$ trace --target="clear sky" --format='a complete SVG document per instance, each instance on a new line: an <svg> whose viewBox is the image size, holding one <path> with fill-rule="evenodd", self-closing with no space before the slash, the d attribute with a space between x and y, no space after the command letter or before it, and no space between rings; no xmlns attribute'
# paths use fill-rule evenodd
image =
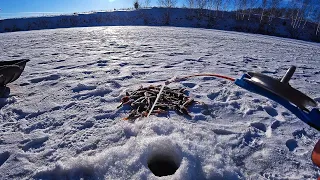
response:
<svg viewBox="0 0 320 180"><path fill-rule="evenodd" d="M4 19L8 18L19 17L38 16L54 14L67 14L77 12L84 12L104 10L109 10L125 8L133 7L133 2L136 0L0 0L0 19ZM319 8L319 0L311 0L311 4L313 4L313 8ZM157 6L158 0L151 0L151 6ZM178 0L178 6L182 6L184 0ZM283 2L286 6L288 4L289 0L283 0ZM143 3L147 0L140 0L138 1Z"/></svg>
<svg viewBox="0 0 320 180"><path fill-rule="evenodd" d="M81 12L85 12L93 10L110 10L116 8L116 9L123 8L133 7L133 0L0 0L0 18L20 17L29 16L48 14L57 14L66 13Z"/></svg>

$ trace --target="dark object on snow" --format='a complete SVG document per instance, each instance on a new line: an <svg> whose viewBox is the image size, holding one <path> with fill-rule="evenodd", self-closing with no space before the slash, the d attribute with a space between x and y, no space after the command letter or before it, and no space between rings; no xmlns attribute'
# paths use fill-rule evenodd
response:
<svg viewBox="0 0 320 180"><path fill-rule="evenodd" d="M31 60L28 59L21 59L23 60L5 61L0 62L0 97L2 97L3 93L7 84L12 82L19 78L24 69L27 62Z"/></svg>
<svg viewBox="0 0 320 180"><path fill-rule="evenodd" d="M260 73L249 72L248 74L251 78L245 79L248 81L252 83L265 89L266 90L279 96L294 104L300 108L304 110L308 108L305 107L309 106L316 107L317 103L311 98L299 91L293 88L289 85L289 81L291 78L296 68L294 66L289 69L284 77L279 81L279 80Z"/></svg>
<svg viewBox="0 0 320 180"><path fill-rule="evenodd" d="M235 84L245 89L255 93L259 94L268 98L280 104L297 116L297 117L310 126L320 131L320 112L317 106L317 102L311 98L294 88L290 86L289 81L293 74L296 68L292 66L281 80L276 79L263 74L253 72L249 72L245 74L239 79L235 80ZM307 107L309 106L316 107L310 111Z"/></svg>
<svg viewBox="0 0 320 180"><path fill-rule="evenodd" d="M28 59L21 59L23 60L5 61L0 62L0 86L7 86L5 85L14 81L19 78L24 69L27 62L31 60Z"/></svg>
<svg viewBox="0 0 320 180"><path fill-rule="evenodd" d="M125 120L134 120L140 117L146 117L151 109L161 89L161 85L157 86L142 87L137 90L129 92L126 92L126 96L121 99L121 104L118 108L124 105L130 105L131 111L129 115ZM155 106L151 114L162 114L166 113L170 110L176 111L178 114L185 115L191 117L189 113L187 108L195 102L193 99L184 94L185 88L179 88L173 89L165 86L156 105Z"/></svg>

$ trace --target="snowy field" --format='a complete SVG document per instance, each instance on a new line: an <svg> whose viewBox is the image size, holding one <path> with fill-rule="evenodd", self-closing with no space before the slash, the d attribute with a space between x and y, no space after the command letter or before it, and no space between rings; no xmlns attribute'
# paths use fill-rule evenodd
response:
<svg viewBox="0 0 320 180"><path fill-rule="evenodd" d="M320 170L311 162L310 156L315 143L320 137L320 133L310 128L283 107L258 95L245 91L229 81L214 78L198 77L172 84L168 87L186 87L190 96L206 105L195 105L190 108L192 119L171 112L167 117L152 117L140 119L133 123L121 120L130 113L124 109L117 109L120 100L127 90L136 89L140 86L157 85L174 76L191 75L197 73L217 73L239 78L247 71L261 72L276 77L282 76L291 65L297 66L297 70L290 84L320 102L320 44L259 35L199 29L164 27L96 27L47 30L0 34L0 60L31 59L21 77L13 83L8 85L11 94L0 100L0 179L157 179L148 168L148 162L157 158L167 158L179 166L176 174L158 179L312 179L319 177Z"/></svg>

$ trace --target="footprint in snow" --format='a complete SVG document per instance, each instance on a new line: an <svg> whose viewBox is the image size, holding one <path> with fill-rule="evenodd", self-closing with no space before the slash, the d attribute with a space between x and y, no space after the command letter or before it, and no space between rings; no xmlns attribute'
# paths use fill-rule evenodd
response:
<svg viewBox="0 0 320 180"><path fill-rule="evenodd" d="M242 145L247 146L254 147L259 146L261 145L259 141L260 137L261 137L261 133L255 129L248 129L250 130L246 132L242 138Z"/></svg>
<svg viewBox="0 0 320 180"><path fill-rule="evenodd" d="M20 142L24 145L20 145L20 147L24 152L25 150L25 152L30 150L31 149L38 149L44 146L44 143L50 138L47 136L43 136L45 137L40 137L29 140L30 139Z"/></svg>
<svg viewBox="0 0 320 180"><path fill-rule="evenodd" d="M222 89L217 92L213 92L207 95L208 98L212 100L223 102L227 102L228 99L230 95L230 92L229 91L225 89Z"/></svg>
<svg viewBox="0 0 320 180"><path fill-rule="evenodd" d="M236 132L228 131L230 130L220 129L216 129L212 130L215 134L220 135L227 135L238 134Z"/></svg>
<svg viewBox="0 0 320 180"><path fill-rule="evenodd" d="M275 129L279 127L280 125L280 121L276 120L274 121L273 121L270 127L272 128L270 129Z"/></svg>
<svg viewBox="0 0 320 180"><path fill-rule="evenodd" d="M302 136L306 136L307 134L305 130L303 128L302 130L298 129L299 130L295 130L292 134L295 138L301 138Z"/></svg>
<svg viewBox="0 0 320 180"><path fill-rule="evenodd" d="M92 150L97 149L98 145L97 147L97 143L93 142L95 143L91 143L86 145L82 147L78 147L76 150L76 153L79 154L82 152Z"/></svg>
<svg viewBox="0 0 320 180"><path fill-rule="evenodd" d="M0 167L9 159L10 155L10 153L6 151L7 152L0 153Z"/></svg>
<svg viewBox="0 0 320 180"><path fill-rule="evenodd" d="M57 166L54 168L48 169L40 171L38 171L33 175L32 179L48 179L48 177L55 177L52 179L70 179L71 176L73 180L74 179L105 179L97 174L92 166L80 166L76 168L66 168L66 169L59 167L61 166Z"/></svg>
<svg viewBox="0 0 320 180"><path fill-rule="evenodd" d="M115 48L123 49L127 48L129 45L120 45Z"/></svg>
<svg viewBox="0 0 320 180"><path fill-rule="evenodd" d="M269 106L264 106L263 108L270 116L274 117L278 116L278 114L277 110Z"/></svg>
<svg viewBox="0 0 320 180"><path fill-rule="evenodd" d="M189 88L192 88L196 86L196 84L194 83L188 82L184 82L186 83L182 83L183 85Z"/></svg>
<svg viewBox="0 0 320 180"><path fill-rule="evenodd" d="M236 101L233 101L228 104L234 109L240 109L241 107L240 103Z"/></svg>
<svg viewBox="0 0 320 180"><path fill-rule="evenodd" d="M207 96L209 99L213 100L218 97L220 93L218 92L213 92L207 95Z"/></svg>
<svg viewBox="0 0 320 180"><path fill-rule="evenodd" d="M267 128L266 127L263 123L259 122L254 122L249 125L264 132L266 132Z"/></svg>
<svg viewBox="0 0 320 180"><path fill-rule="evenodd" d="M258 59L256 58L244 56L243 58L243 62L247 64L248 63L250 63L254 61L258 61Z"/></svg>
<svg viewBox="0 0 320 180"><path fill-rule="evenodd" d="M293 139L290 139L286 141L286 145L289 150L290 151L294 151L298 146L297 141Z"/></svg>
<svg viewBox="0 0 320 180"><path fill-rule="evenodd" d="M91 71L85 71L81 73L88 75L94 73Z"/></svg>
<svg viewBox="0 0 320 180"><path fill-rule="evenodd" d="M57 67L52 68L54 69L62 69L66 67L67 66L59 66Z"/></svg>
<svg viewBox="0 0 320 180"><path fill-rule="evenodd" d="M197 114L193 116L195 117L191 118L195 121L206 120L207 118L205 115L201 114Z"/></svg>
<svg viewBox="0 0 320 180"><path fill-rule="evenodd" d="M276 129L280 126L280 121L276 120L272 122L271 125L268 126L266 132L266 137L268 137L268 138L272 136L272 131Z"/></svg>
<svg viewBox="0 0 320 180"><path fill-rule="evenodd" d="M112 88L119 89L123 86L122 85L116 81L111 80L106 82L109 83Z"/></svg>
<svg viewBox="0 0 320 180"><path fill-rule="evenodd" d="M17 58L21 56L17 54L15 55L9 56L12 57Z"/></svg>
<svg viewBox="0 0 320 180"><path fill-rule="evenodd" d="M312 67L304 66L300 66L299 68L304 70L313 69L315 68Z"/></svg>
<svg viewBox="0 0 320 180"><path fill-rule="evenodd" d="M175 52L167 54L169 56L173 56L186 55L184 52Z"/></svg>
<svg viewBox="0 0 320 180"><path fill-rule="evenodd" d="M107 66L107 62L109 61L106 60L101 60L97 61L97 66L102 67Z"/></svg>
<svg viewBox="0 0 320 180"><path fill-rule="evenodd" d="M165 65L164 68L172 68L176 66L169 65Z"/></svg>
<svg viewBox="0 0 320 180"><path fill-rule="evenodd" d="M85 85L80 83L75 87L71 89L73 90L71 91L75 92L79 92L87 90L92 90L96 89L96 86Z"/></svg>
<svg viewBox="0 0 320 180"><path fill-rule="evenodd" d="M29 80L31 83L38 83L44 81L51 81L60 79L60 75L54 74L52 75L51 75L39 78L36 78Z"/></svg>
<svg viewBox="0 0 320 180"><path fill-rule="evenodd" d="M218 78L215 77L210 76L206 77L202 77L202 80L207 81L212 80L216 80Z"/></svg>
<svg viewBox="0 0 320 180"><path fill-rule="evenodd" d="M106 71L107 74L116 75L120 74L120 70L118 69L112 69L114 70L110 70Z"/></svg>
<svg viewBox="0 0 320 180"><path fill-rule="evenodd" d="M123 80L128 80L133 78L133 76L129 75L125 76L122 76L114 79L116 80L125 81Z"/></svg>
<svg viewBox="0 0 320 180"><path fill-rule="evenodd" d="M89 120L88 121L76 123L75 126L76 129L81 130L87 129L93 127L94 126L94 122Z"/></svg>
<svg viewBox="0 0 320 180"><path fill-rule="evenodd" d="M24 82L26 83L21 83L20 86L26 86L30 84L31 83Z"/></svg>
<svg viewBox="0 0 320 180"><path fill-rule="evenodd" d="M108 89L97 89L84 93L73 96L72 98L77 99L83 100L91 97L98 97L96 96L102 97L112 92L112 90Z"/></svg>
<svg viewBox="0 0 320 180"><path fill-rule="evenodd" d="M126 66L130 63L120 63L119 66L122 67Z"/></svg>

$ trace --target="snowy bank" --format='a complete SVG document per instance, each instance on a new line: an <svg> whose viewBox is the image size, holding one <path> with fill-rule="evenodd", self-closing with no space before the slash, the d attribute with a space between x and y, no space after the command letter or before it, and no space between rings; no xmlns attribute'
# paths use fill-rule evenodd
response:
<svg viewBox="0 0 320 180"><path fill-rule="evenodd" d="M78 27L105 26L165 26L188 27L206 28L233 31L245 32L291 38L309 41L320 42L320 34L316 35L317 24L309 22L296 28L292 28L290 19L273 18L270 22L268 17L266 17L260 23L260 15L251 15L250 19L246 16L243 18L236 19L236 14L233 12L217 12L210 10L206 10L179 8L173 8L169 9L163 8L154 8L150 9L144 9L129 11L98 12L92 13L75 13L72 15L66 15L42 17L21 18L0 20L0 32L9 32L48 29ZM299 23L304 24L304 22Z"/></svg>

